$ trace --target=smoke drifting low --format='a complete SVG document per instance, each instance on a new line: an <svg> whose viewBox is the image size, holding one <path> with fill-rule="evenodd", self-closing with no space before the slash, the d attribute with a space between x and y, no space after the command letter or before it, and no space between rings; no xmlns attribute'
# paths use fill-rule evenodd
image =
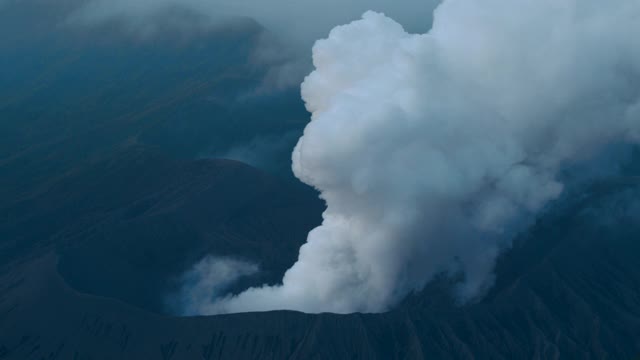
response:
<svg viewBox="0 0 640 360"><path fill-rule="evenodd" d="M253 0L77 0L78 6L68 14L65 24L75 27L91 27L114 23L138 40L154 39L157 34L175 33L190 35L195 35L213 30L241 28L256 21L266 29L257 43L252 60L269 69L262 86L256 92L260 94L297 87L304 76L311 70L308 53L313 41L326 34L333 26L357 19L365 10L372 9L389 13L411 29L425 32L431 25L431 13L440 0L399 0L391 2L386 0L327 0L323 1L309 0L271 0L267 1Z"/></svg>
<svg viewBox="0 0 640 360"><path fill-rule="evenodd" d="M181 287L176 294L172 294L166 299L167 307L183 315L196 315L210 312L210 307L216 296L224 295L231 285L242 278L251 276L258 272L259 269L257 265L244 261L229 258L209 256L204 258L194 265L190 270L183 274L179 280Z"/></svg>
<svg viewBox="0 0 640 360"><path fill-rule="evenodd" d="M72 14L71 20L76 23L88 25L97 24L114 20L125 20L135 30L146 32L153 28L154 19L168 12L175 14L176 9L186 9L208 20L208 25L224 23L234 18L242 17L254 19L281 38L286 43L306 53L314 40L324 35L334 26L353 20L369 8L387 12L413 29L424 31L431 25L430 16L439 0L399 0L391 2L386 0L328 0L324 1L306 0L271 0L267 1L253 0L85 0L84 5Z"/></svg>
<svg viewBox="0 0 640 360"><path fill-rule="evenodd" d="M597 1L593 0L447 0L435 11L433 27L427 34L408 34L400 24L381 14L368 11L361 20L333 29L328 38L317 42L312 52L316 70L305 79L301 93L313 118L293 153L293 171L301 180L317 188L328 205L322 225L310 233L296 263L286 272L281 285L251 288L238 295L222 297L207 305L207 313L219 313L289 309L311 312L382 312L441 273L462 277L456 295L463 301L482 295L491 284L495 257L508 246L513 232L563 192L562 173L565 169L587 163L613 144L634 143L640 139L640 46L634 36L640 32L640 3L634 0Z"/></svg>

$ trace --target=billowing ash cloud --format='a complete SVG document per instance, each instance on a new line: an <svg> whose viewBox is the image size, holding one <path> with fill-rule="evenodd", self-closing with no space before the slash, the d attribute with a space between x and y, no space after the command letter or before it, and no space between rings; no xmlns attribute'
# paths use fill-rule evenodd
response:
<svg viewBox="0 0 640 360"><path fill-rule="evenodd" d="M437 274L446 273L461 279L456 294L463 301L481 295L492 283L492 271L496 255L507 246L515 229L563 192L562 172L577 164L587 162L612 144L638 141L640 133L640 47L635 35L640 33L640 3L634 0L597 1L593 0L446 0L435 12L433 28L427 34L409 35L399 24L379 13L367 12L361 20L334 29L326 40L317 41L312 53L316 70L306 78L301 91L313 118L293 153L293 169L301 180L319 189L327 204L323 224L310 233L296 263L286 272L281 285L251 288L238 295L220 298L209 306L209 313L294 309L309 312L383 312L413 290L421 288Z"/></svg>

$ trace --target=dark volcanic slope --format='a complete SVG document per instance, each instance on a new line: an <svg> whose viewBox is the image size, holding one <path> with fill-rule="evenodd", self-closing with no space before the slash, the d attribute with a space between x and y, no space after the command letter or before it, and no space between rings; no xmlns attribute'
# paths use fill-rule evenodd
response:
<svg viewBox="0 0 640 360"><path fill-rule="evenodd" d="M61 257L59 270L73 286L86 292L118 298L145 308L162 311L164 296L172 290L171 278L179 275L207 254L239 257L260 264L263 272L252 280L257 283L278 280L297 256L297 249L306 238L307 232L319 223L323 205L312 190L278 180L242 163L226 160L177 161L165 158L136 146L121 150L111 158L73 169L61 178L46 184L45 189L6 206L11 221L0 223L2 238L14 240L3 244L3 254L12 257L27 255L37 247L56 248Z"/></svg>
<svg viewBox="0 0 640 360"><path fill-rule="evenodd" d="M265 32L256 22L244 19L220 28L174 27L171 20L183 16L186 24L196 25L194 15L177 10L165 19L157 19L158 32L144 39L131 33L123 24L113 23L98 27L72 27L65 23L66 13L83 1L13 0L0 6L0 106L0 264L54 248L60 255L60 272L71 285L86 292L118 298L153 311L162 311L164 295L176 285L170 281L206 254L239 256L259 263L263 271L248 282L275 281L292 262L309 229L319 223L323 205L312 191L299 185L277 180L251 167L232 161L193 161L204 156L212 157L268 139L279 145L255 150L269 164L260 164L282 176L290 177L290 150L309 117L296 90L277 92L262 96L253 96L269 67L255 59L254 53Z"/></svg>
<svg viewBox="0 0 640 360"><path fill-rule="evenodd" d="M598 185L580 199L545 216L526 235L527 239L499 262L497 288L480 303L458 308L428 301L435 288L427 289L395 311L378 315L308 315L286 312L278 312L194 318L175 318L153 315L113 300L81 294L69 288L55 271L56 256L45 255L11 263L3 272L0 306L0 356L8 359L73 358L79 359L140 358L163 359L446 359L635 359L640 353L640 263L636 259L640 251L637 201L640 189L635 178Z"/></svg>
<svg viewBox="0 0 640 360"><path fill-rule="evenodd" d="M167 154L187 158L224 154L237 147L289 133L281 146L262 156L276 163L267 165L283 172L289 172L290 151L309 118L296 89L260 96L251 96L261 84L269 66L255 59L255 51L265 33L257 23L246 21L227 27L194 32L158 24L159 32L150 38L140 39L116 24L99 28L79 28L62 25L63 2L69 5L78 1L16 0L0 9L0 139L0 197L21 191L31 191L31 187L55 171L64 171L87 156L110 155L114 145L130 140L152 146ZM9 172L21 179L19 184L4 175Z"/></svg>

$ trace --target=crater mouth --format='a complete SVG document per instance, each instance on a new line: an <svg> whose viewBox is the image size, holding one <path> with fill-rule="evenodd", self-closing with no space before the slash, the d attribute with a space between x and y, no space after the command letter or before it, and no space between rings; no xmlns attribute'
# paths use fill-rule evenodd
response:
<svg viewBox="0 0 640 360"><path fill-rule="evenodd" d="M140 177L136 175L141 169L129 175L136 186L124 195L116 185L109 189L108 184L112 182L109 171L101 166L93 170L101 175L104 182L102 192L110 193L112 203L100 206L101 199L86 200L95 209L85 214L85 219L80 219L74 227L65 231L66 242L58 248L59 256L58 271L67 283L79 292L117 299L129 304L157 313L183 316L184 309L177 309L168 298L179 292L184 285L184 276L197 264L210 256L241 260L260 268L248 276L241 276L225 287L230 293L265 283L274 283L280 280L288 267L296 260L299 247L303 244L309 231L320 223L324 205L313 190L272 177L252 167L235 161L214 160L153 164L147 158L144 162L156 176ZM117 172L114 176L122 176L123 168Z"/></svg>

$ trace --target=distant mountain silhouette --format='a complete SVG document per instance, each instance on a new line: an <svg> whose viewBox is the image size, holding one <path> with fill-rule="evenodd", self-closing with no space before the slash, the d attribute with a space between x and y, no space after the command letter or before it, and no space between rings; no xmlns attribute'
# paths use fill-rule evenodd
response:
<svg viewBox="0 0 640 360"><path fill-rule="evenodd" d="M232 149L263 139L287 134L284 146L276 147L272 156L276 163L267 165L285 175L289 174L290 152L308 119L297 88L257 96L253 93L261 86L270 65L256 60L256 51L266 31L249 20L231 26L202 32L181 34L177 31L160 31L150 38L140 40L124 31L116 24L95 28L74 27L57 23L39 30L38 26L51 20L47 9L56 15L60 10L56 2L28 0L10 3L21 5L12 11L2 8L0 16L0 119L0 164L13 173L23 172L22 181L28 181L35 177L25 169L27 161L31 169L65 171L79 160L111 152L113 147L126 141L140 143L172 156L186 158L218 156ZM14 192L14 183L0 183L0 191ZM38 25L31 32L23 29L25 23ZM47 158L47 163L37 168L33 163ZM60 23L64 17L59 13L55 18Z"/></svg>

